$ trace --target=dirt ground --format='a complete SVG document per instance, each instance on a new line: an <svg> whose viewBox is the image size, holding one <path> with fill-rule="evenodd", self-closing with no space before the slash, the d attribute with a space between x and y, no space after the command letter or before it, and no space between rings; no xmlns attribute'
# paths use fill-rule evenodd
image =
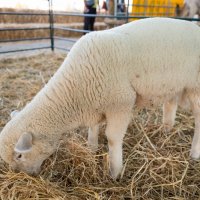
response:
<svg viewBox="0 0 200 200"><path fill-rule="evenodd" d="M104 135L105 125L100 128L99 148L96 153L91 152L87 147L86 142L87 128L77 129L71 132L66 132L66 135L55 153L43 163L42 170L38 177L33 177L23 173L13 173L3 161L0 162L0 199L4 200L13 199L74 199L82 200L86 199L111 200L126 200L130 199L139 200L158 200L163 199L167 200L171 199L176 200L192 200L199 199L200 193L200 162L189 159L189 154L194 128L194 120L190 112L178 111L175 126L170 133L164 133L162 125L162 116L161 107L154 109L150 109L134 110L133 117L124 140L123 150L124 160L124 167L121 177L115 181L109 176L107 140ZM63 61L66 55L60 52L54 53L44 51L39 54L26 56L2 57L0 61L0 130L10 119L11 110L22 109L44 85L54 73Z"/></svg>

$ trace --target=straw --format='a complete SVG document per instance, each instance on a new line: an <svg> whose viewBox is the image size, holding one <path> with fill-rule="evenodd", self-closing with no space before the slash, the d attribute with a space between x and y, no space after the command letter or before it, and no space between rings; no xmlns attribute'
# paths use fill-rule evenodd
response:
<svg viewBox="0 0 200 200"><path fill-rule="evenodd" d="M189 112L178 109L175 126L170 133L165 133L162 124L162 113L161 106L155 109L136 109L133 113L133 118L129 126L125 137L123 146L124 166L121 176L115 181L110 177L109 170L107 141L104 133L106 125L100 126L99 147L97 152L92 152L87 146L87 128L80 128L71 132L67 132L54 154L43 163L41 172L36 178L23 173L13 173L3 161L0 161L0 199L4 200L11 199L74 199L81 200L88 199L117 200L125 199L158 200L162 199L167 200L192 200L199 199L200 193L200 165L198 161L192 161L189 156L194 129L194 119ZM10 112L15 109L21 109L44 85L54 73L63 61L65 55L58 53L51 53L18 58L7 58L1 60L0 65L0 130L4 126L9 119Z"/></svg>

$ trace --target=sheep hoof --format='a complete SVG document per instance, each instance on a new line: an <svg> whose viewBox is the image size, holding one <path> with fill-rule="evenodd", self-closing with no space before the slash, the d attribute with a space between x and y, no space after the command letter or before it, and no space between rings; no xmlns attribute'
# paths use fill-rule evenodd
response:
<svg viewBox="0 0 200 200"><path fill-rule="evenodd" d="M168 133L172 130L173 126L172 125L164 124L164 132L167 133Z"/></svg>
<svg viewBox="0 0 200 200"><path fill-rule="evenodd" d="M110 168L110 172L112 178L114 178L112 179L116 181L120 176L122 168L123 167L117 167L119 168L115 169L111 167Z"/></svg>

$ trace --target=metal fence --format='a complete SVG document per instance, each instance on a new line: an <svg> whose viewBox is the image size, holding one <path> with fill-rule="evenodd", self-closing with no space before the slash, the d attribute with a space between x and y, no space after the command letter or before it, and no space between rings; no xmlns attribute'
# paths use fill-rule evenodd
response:
<svg viewBox="0 0 200 200"><path fill-rule="evenodd" d="M27 41L44 40L49 40L51 36L51 34L49 34L49 37L44 37L28 38L4 39L0 39L0 43L7 43L18 42ZM0 32L11 31L19 31L21 30L26 31L43 30L49 30L51 32L52 27L47 27L43 26L45 27L38 27L16 28L9 28L11 27L5 28L0 28ZM36 15L40 16L45 15L50 16L49 14L39 13L31 13L11 12L0 12L0 16L5 15L9 15L7 16L14 15L20 15L25 16L32 15ZM49 45L40 47L32 48L28 49L30 48L19 49L7 51L1 51L0 53L8 53L22 51L32 50L41 49L51 48L51 47L50 43Z"/></svg>
<svg viewBox="0 0 200 200"><path fill-rule="evenodd" d="M54 12L52 6L52 0L48 0L49 2L49 8L48 12L44 13L40 13L16 12L0 12L0 16L6 15L23 16L33 15L42 16L47 16L49 20L48 21L48 26L41 27L13 28L0 28L0 32L11 31L17 31L21 30L25 31L40 30L46 30L49 32L49 36L47 37L22 38L16 39L0 39L0 43L9 43L27 41L35 41L46 40L48 41L47 45L33 47L31 48L16 49L12 50L0 51L0 54L7 53L15 52L32 50L45 49L51 49L52 51L55 49L59 49L67 51L71 50L69 49L58 46L55 45L55 40L71 42L69 43L75 43L76 41L77 40L73 39L61 37L55 34L55 31L58 30L76 32L82 33L86 33L90 32L82 29L77 29L65 26L66 27L63 27L59 26L54 23L54 17L59 16L70 16L78 17L76 16L83 17L91 17L112 19L123 20L124 22L128 22L130 20L146 18L151 17L146 15L132 15L134 14L129 12L130 8L130 6L140 6L142 5L137 5L129 4L129 0L127 5L125 5L127 9L124 13L117 12L113 15L94 15L88 14L72 13ZM191 18L178 18L176 19L181 19L193 21L199 21L199 19Z"/></svg>

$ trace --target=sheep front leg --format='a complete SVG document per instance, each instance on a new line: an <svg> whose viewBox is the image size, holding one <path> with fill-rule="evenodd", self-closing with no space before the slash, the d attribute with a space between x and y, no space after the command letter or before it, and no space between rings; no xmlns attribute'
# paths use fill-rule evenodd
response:
<svg viewBox="0 0 200 200"><path fill-rule="evenodd" d="M172 129L175 122L176 113L177 107L177 98L174 98L169 101L164 103L163 106L163 123L165 131L168 132Z"/></svg>
<svg viewBox="0 0 200 200"><path fill-rule="evenodd" d="M107 118L106 137L107 135L109 150L109 154L110 168L111 174L114 179L116 179L122 169L123 163L122 148L123 138L126 132L130 119L130 113L125 111L124 112L118 113L113 113L110 115L106 116Z"/></svg>
<svg viewBox="0 0 200 200"><path fill-rule="evenodd" d="M92 151L96 151L98 147L98 139L99 129L99 125L95 125L95 126L89 128L88 133L88 145L91 149Z"/></svg>

